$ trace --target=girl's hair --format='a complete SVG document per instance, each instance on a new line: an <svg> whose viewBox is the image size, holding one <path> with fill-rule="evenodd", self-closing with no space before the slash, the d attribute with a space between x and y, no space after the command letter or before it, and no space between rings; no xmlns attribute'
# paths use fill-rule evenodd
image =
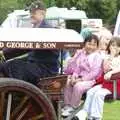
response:
<svg viewBox="0 0 120 120"><path fill-rule="evenodd" d="M109 43L107 49L108 53L110 53L110 48L111 44L116 43L117 46L120 47L120 37L112 37L112 38Z"/></svg>
<svg viewBox="0 0 120 120"><path fill-rule="evenodd" d="M91 42L93 40L97 43L97 47L99 43L99 40L97 36L93 34L92 34L88 36L87 36L84 41L84 46L87 42Z"/></svg>

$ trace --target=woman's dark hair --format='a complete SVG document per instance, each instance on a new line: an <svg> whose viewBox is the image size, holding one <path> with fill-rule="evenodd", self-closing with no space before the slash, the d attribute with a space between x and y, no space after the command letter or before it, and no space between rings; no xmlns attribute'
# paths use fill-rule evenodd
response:
<svg viewBox="0 0 120 120"><path fill-rule="evenodd" d="M112 37L112 38L109 43L107 49L107 50L110 55L110 48L111 44L116 43L117 46L120 47L120 37Z"/></svg>
<svg viewBox="0 0 120 120"><path fill-rule="evenodd" d="M88 36L87 36L84 41L84 46L87 42L91 42L93 40L97 43L97 47L99 44L99 40L97 36L93 34L92 34Z"/></svg>

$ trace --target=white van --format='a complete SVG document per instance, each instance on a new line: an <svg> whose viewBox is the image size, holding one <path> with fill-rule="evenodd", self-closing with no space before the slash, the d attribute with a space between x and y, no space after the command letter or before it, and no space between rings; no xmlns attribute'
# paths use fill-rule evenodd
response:
<svg viewBox="0 0 120 120"><path fill-rule="evenodd" d="M77 29L78 32L80 32L81 24L81 19L87 19L87 17L85 11L73 9L69 10L66 8L50 7L49 9L48 7L46 14L46 18L47 22L53 25L53 27L64 27L73 29ZM9 14L8 15L8 16L2 24L1 27L6 28L10 28L27 27L32 27L30 20L30 15L29 11L21 10L15 10L15 11ZM76 26L73 26L73 24L76 24Z"/></svg>

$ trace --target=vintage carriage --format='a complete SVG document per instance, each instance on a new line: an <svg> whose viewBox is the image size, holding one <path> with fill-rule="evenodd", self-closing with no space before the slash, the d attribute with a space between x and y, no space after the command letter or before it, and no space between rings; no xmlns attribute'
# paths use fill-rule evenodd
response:
<svg viewBox="0 0 120 120"><path fill-rule="evenodd" d="M67 79L67 76L62 73L62 68L61 71L57 76L49 77L42 78L36 86L30 83L12 78L8 78L4 77L0 78L0 120L58 120L56 119L61 120L60 112L61 105L61 101L63 101L62 95L63 97L62 91L64 87L65 83ZM59 49L62 55L62 49L69 49L73 48L78 49L82 47L82 44L83 40L79 33L75 32L74 30L66 29L53 29L55 28L47 29L43 29L45 28L40 29L20 28L6 29L2 28L1 30L0 28L0 47L1 49L5 48L9 48L30 49ZM114 81L114 91L116 91L116 85L116 81ZM119 76L114 75L112 78L114 80L115 78ZM116 92L114 94L114 99L116 99Z"/></svg>
<svg viewBox="0 0 120 120"><path fill-rule="evenodd" d="M60 102L62 99L62 95L61 91L63 88L67 78L68 77L61 72L56 76L44 78L42 78L38 84L36 86L30 83L12 78L0 78L0 119L3 120L3 119L8 120L57 120L57 116L55 115L58 115L60 120L60 113L54 112L56 111L61 112L59 111L60 107ZM0 28L0 45L1 49L5 47L5 48L9 48L30 49L59 49L60 51L65 48L80 48L83 41L83 40L79 33L75 32L74 30L62 29L40 29L20 28L6 29L2 28L1 30Z"/></svg>

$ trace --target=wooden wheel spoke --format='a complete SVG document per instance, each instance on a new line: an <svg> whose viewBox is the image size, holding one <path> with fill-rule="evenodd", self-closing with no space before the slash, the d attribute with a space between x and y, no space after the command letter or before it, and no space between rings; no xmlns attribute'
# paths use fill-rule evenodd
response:
<svg viewBox="0 0 120 120"><path fill-rule="evenodd" d="M10 120L10 114L12 101L12 94L10 93L9 92L8 97L7 109L6 112L7 112L6 115L6 120Z"/></svg>
<svg viewBox="0 0 120 120"><path fill-rule="evenodd" d="M30 97L27 96L23 97L21 101L15 109L14 107L14 111L12 113L11 118L15 118L15 117L23 108L29 99L29 98Z"/></svg>
<svg viewBox="0 0 120 120"><path fill-rule="evenodd" d="M27 106L23 108L23 109L16 118L16 120L22 120L22 119L26 114L27 113L31 106L28 104Z"/></svg>
<svg viewBox="0 0 120 120"><path fill-rule="evenodd" d="M42 114L41 112L41 114L35 116L30 119L32 120L38 120L45 117L43 112Z"/></svg>
<svg viewBox="0 0 120 120"><path fill-rule="evenodd" d="M3 116L5 103L5 93L3 92L1 92L0 97L0 120L3 120Z"/></svg>

